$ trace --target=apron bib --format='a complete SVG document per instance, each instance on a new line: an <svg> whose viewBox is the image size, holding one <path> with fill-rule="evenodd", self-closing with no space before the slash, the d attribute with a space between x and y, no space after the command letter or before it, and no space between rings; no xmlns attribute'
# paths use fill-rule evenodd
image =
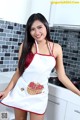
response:
<svg viewBox="0 0 80 120"><path fill-rule="evenodd" d="M45 111L47 106L48 98L48 79L50 75L51 70L54 68L55 64L55 58L51 55L49 55L39 54L38 46L37 42L36 44L37 51L34 55L33 59L29 65L25 70L21 77L18 80L15 86L9 93L1 102L2 103L11 107L18 108L22 110L33 112L39 114L43 114Z"/></svg>

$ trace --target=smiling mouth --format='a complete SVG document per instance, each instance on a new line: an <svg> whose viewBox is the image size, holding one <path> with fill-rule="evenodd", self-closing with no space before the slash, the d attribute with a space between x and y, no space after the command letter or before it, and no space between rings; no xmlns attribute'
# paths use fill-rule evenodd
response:
<svg viewBox="0 0 80 120"><path fill-rule="evenodd" d="M41 38L42 34L39 36L35 36L37 39Z"/></svg>
<svg viewBox="0 0 80 120"><path fill-rule="evenodd" d="M41 36L37 37L39 36L36 36L37 39L41 38Z"/></svg>
<svg viewBox="0 0 80 120"><path fill-rule="evenodd" d="M42 37L36 37L38 39Z"/></svg>

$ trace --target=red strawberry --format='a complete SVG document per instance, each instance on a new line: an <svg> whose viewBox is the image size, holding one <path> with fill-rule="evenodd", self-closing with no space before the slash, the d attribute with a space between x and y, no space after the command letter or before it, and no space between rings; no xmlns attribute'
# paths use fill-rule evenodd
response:
<svg viewBox="0 0 80 120"><path fill-rule="evenodd" d="M40 84L36 86L36 89L43 89L44 88L42 84L41 86Z"/></svg>
<svg viewBox="0 0 80 120"><path fill-rule="evenodd" d="M32 82L29 84L29 88L30 86L33 90L36 86L37 85L33 82Z"/></svg>

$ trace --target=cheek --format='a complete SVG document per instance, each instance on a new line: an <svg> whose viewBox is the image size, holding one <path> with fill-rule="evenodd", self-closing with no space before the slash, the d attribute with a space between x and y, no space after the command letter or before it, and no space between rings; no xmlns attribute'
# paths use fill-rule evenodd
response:
<svg viewBox="0 0 80 120"><path fill-rule="evenodd" d="M34 32L30 32L30 34L33 38L34 35Z"/></svg>
<svg viewBox="0 0 80 120"><path fill-rule="evenodd" d="M47 34L47 31L45 27L43 30L44 34Z"/></svg>
<svg viewBox="0 0 80 120"><path fill-rule="evenodd" d="M45 30L43 31L45 36L47 35L47 31Z"/></svg>

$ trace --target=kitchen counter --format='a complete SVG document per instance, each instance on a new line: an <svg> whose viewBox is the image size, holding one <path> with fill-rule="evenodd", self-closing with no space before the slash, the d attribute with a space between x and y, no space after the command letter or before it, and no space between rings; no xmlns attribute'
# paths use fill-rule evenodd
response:
<svg viewBox="0 0 80 120"><path fill-rule="evenodd" d="M53 84L49 83L48 82L49 90L49 94L56 97L60 98L69 102L71 102L77 105L80 105L80 96L79 96L71 91L67 89Z"/></svg>

